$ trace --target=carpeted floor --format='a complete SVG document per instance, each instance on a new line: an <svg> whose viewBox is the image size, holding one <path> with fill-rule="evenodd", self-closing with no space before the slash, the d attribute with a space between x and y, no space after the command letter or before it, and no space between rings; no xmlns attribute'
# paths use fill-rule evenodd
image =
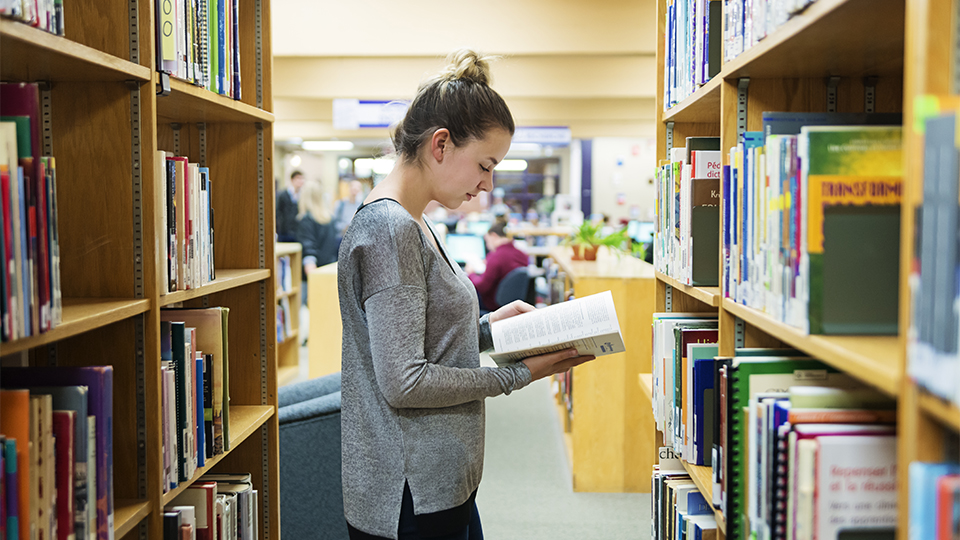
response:
<svg viewBox="0 0 960 540"><path fill-rule="evenodd" d="M563 445L561 429L548 380L543 379L516 393L487 400L486 448L484 476L477 499L486 539L492 540L644 540L650 537L650 499L648 494L617 494L573 493L571 483L570 468ZM493 365L488 358L483 365Z"/></svg>

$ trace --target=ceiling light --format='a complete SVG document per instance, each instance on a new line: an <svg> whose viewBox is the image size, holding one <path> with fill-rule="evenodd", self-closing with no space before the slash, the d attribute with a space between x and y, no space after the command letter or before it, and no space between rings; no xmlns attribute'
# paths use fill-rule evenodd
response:
<svg viewBox="0 0 960 540"><path fill-rule="evenodd" d="M299 167L301 163L301 157L297 154L293 154L290 159L290 165L293 167Z"/></svg>
<svg viewBox="0 0 960 540"><path fill-rule="evenodd" d="M527 161L520 159L505 159L498 164L495 168L495 170L503 172L521 172L527 170Z"/></svg>
<svg viewBox="0 0 960 540"><path fill-rule="evenodd" d="M354 149L354 144L350 141L334 141L304 141L302 144L302 148L307 151L348 151Z"/></svg>

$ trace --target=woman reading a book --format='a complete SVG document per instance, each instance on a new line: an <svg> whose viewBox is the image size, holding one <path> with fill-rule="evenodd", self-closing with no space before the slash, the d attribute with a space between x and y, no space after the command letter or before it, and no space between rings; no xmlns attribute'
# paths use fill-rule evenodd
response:
<svg viewBox="0 0 960 540"><path fill-rule="evenodd" d="M528 303L514 302L480 319L476 292L465 272L451 259L423 212L430 200L452 209L493 188L493 169L508 151L515 124L503 98L488 86L488 63L473 51L462 50L450 55L448 67L438 76L422 84L393 137L399 160L391 173L374 188L358 210L341 243L338 268L339 296L343 325L342 374L342 469L345 515L352 539L483 539L475 499L482 472L484 444L484 399L517 390L537 379L567 370L594 357L581 357L572 349L530 358L503 368L480 368L479 353L492 345L490 323L534 310Z"/></svg>

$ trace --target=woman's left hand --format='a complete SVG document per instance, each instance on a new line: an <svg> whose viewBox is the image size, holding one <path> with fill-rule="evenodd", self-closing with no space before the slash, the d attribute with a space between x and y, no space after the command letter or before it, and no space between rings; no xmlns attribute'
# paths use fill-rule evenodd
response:
<svg viewBox="0 0 960 540"><path fill-rule="evenodd" d="M516 300L490 313L489 318L490 323L505 319L528 312L535 311L535 307L521 300Z"/></svg>

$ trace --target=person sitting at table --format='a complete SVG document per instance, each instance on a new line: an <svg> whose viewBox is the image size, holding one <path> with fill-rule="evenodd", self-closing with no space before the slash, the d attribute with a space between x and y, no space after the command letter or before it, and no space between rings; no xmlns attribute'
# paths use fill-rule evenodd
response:
<svg viewBox="0 0 960 540"><path fill-rule="evenodd" d="M476 289L479 297L481 310L493 311L501 307L496 301L496 294L499 284L508 273L517 268L527 266L529 259L528 255L524 253L514 246L512 239L505 234L506 223L502 221L496 221L484 236L487 252L485 263L485 268L482 273L475 273L476 268L470 262L466 265L465 270Z"/></svg>

